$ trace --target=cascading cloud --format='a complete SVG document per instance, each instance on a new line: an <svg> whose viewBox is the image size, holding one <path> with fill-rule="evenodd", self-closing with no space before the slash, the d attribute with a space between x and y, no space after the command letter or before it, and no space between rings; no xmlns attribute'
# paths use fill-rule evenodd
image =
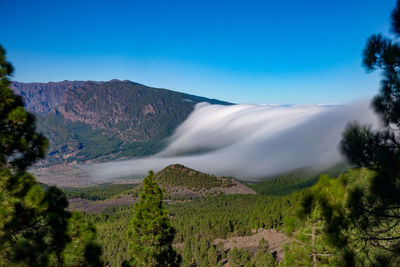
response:
<svg viewBox="0 0 400 267"><path fill-rule="evenodd" d="M245 180L260 178L307 166L327 166L342 160L338 147L343 131L347 123L356 120L363 124L369 124L377 127L378 121L370 107L368 100L347 105L301 105L285 106L263 105L238 105L226 106L203 103L197 104L194 110L186 120L177 128L172 136L167 139L167 145L165 149L152 157L104 163L91 166L90 171L94 179L107 179L126 176L143 176L150 170L158 171L170 164L178 163L208 173L227 176L232 176Z"/></svg>

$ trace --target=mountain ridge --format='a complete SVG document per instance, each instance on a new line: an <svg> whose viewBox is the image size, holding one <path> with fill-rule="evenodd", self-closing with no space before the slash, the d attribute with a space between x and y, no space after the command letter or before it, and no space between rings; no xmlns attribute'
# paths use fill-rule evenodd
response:
<svg viewBox="0 0 400 267"><path fill-rule="evenodd" d="M177 92L171 90L151 87L129 81L112 80L107 82L99 81L69 81L42 83L30 83L12 82L11 87L15 93L23 96L26 109L36 114L38 130L46 135L50 142L47 159L41 163L47 164L68 163L91 161L99 162L108 160L151 155L161 150L164 145L164 141L179 124L183 122L192 111L197 103L206 102L213 104L230 105L228 102Z"/></svg>

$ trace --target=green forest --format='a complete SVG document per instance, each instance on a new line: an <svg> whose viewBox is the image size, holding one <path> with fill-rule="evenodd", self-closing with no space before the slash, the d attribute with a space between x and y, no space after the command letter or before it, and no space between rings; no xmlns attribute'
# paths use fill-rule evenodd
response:
<svg viewBox="0 0 400 267"><path fill-rule="evenodd" d="M103 200L108 199L112 197L116 197L119 195L132 192L137 185L133 184L99 184L101 185L82 187L68 187L62 188L66 195L68 199L75 198L80 198L90 200Z"/></svg>
<svg viewBox="0 0 400 267"><path fill-rule="evenodd" d="M187 202L179 202L165 205L171 220L171 224L177 231L173 242L182 258L182 266L212 266L217 265L230 255L223 250L218 244L212 244L216 238L227 238L233 236L243 236L252 234L252 230L262 228L284 230L284 220L294 215L298 200L296 195L278 198L255 195L234 195L230 196L219 196L202 198ZM104 248L103 255L104 261L112 266L118 266L130 256L126 253L129 239L126 233L130 220L134 214L134 206L108 209L98 214L85 214L86 221L95 224L98 230L98 236L99 244Z"/></svg>
<svg viewBox="0 0 400 267"><path fill-rule="evenodd" d="M368 40L363 55L363 66L368 71L380 70L382 74L381 87L372 104L383 125L379 130L352 121L344 130L339 149L348 162L321 171L308 168L296 169L261 182L244 185L254 190L257 194L220 194L197 197L176 197L165 193L170 186L200 191L215 188L231 188L235 179L206 174L178 165L172 165L155 175L151 170L141 184L107 184L76 188L61 188L41 184L27 171L38 161L45 157L49 143L45 135L36 131L36 117L25 110L23 99L12 92L9 81L14 69L6 59L6 51L0 47L0 266L229 266L390 266L400 266L400 120L400 1L392 14L392 34L389 38L381 34L372 35ZM68 200L73 199L85 200L93 205L128 197L134 204L108 207L98 212L78 212L68 208ZM110 149L115 148L114 143L109 140Z"/></svg>

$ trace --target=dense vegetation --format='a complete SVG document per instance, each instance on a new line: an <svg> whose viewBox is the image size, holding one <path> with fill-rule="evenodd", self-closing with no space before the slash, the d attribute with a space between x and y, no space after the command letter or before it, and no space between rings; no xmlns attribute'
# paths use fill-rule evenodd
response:
<svg viewBox="0 0 400 267"><path fill-rule="evenodd" d="M163 201L163 191L157 183L153 173L151 170L148 175L143 181L143 186L140 195L140 201L134 205L134 214L128 228L128 254L130 258L122 264L126 266L144 267L146 266L157 267L174 267L180 265L181 258L172 247L172 242L174 238L176 230L171 226L167 211L164 206Z"/></svg>
<svg viewBox="0 0 400 267"><path fill-rule="evenodd" d="M185 187L194 191L209 189L215 187L229 187L233 185L232 178L218 177L200 172L184 166L179 164L175 164L167 167L158 173L156 175L157 182L161 185L165 187Z"/></svg>
<svg viewBox="0 0 400 267"><path fill-rule="evenodd" d="M4 49L0 45L0 266L102 266L100 257L101 249L94 241L96 232L92 223L83 220L80 214L67 211L68 202L63 192L56 187L42 187L33 176L26 171L35 161L44 157L48 143L45 137L36 131L35 122L35 116L25 111L22 98L14 94L9 87L9 78L13 70L12 66L6 61Z"/></svg>
<svg viewBox="0 0 400 267"><path fill-rule="evenodd" d="M68 198L80 198L90 200L103 200L118 196L125 193L129 193L133 191L133 188L137 186L137 184L102 184L100 185L84 187L67 187L62 189L66 194Z"/></svg>
<svg viewBox="0 0 400 267"><path fill-rule="evenodd" d="M359 229L356 225L350 226L350 222L347 216L348 212L348 193L353 188L361 185L366 189L374 173L366 169L352 170L342 174L337 178L332 178L326 175L321 176L318 182L310 188L305 190L302 196L299 211L300 216L292 218L286 225L288 231L292 231L295 239L286 249L285 262L290 265L299 264L307 265L318 264L330 266L368 266L372 264L371 260L376 256L376 251L367 244L362 241Z"/></svg>
<svg viewBox="0 0 400 267"><path fill-rule="evenodd" d="M400 34L400 0L397 5L392 14L392 38L387 38L380 34L374 35L370 37L365 48L363 64L368 71L381 70L383 75L379 94L372 100L372 105L382 121L380 129L373 129L368 125L360 125L356 122L348 125L344 132L340 147L342 152L354 166L360 168L342 175L337 179L333 179L326 176L320 178L319 182L305 192L302 201L300 213L303 217L302 224L308 227L308 231L305 235L312 236L308 240L303 238L301 242L292 242L292 249L288 251L287 259L294 258L298 260L306 261L307 256L312 256L312 262L314 266L318 263L324 263L329 265L364 266L400 266L400 140L399 136L400 126L400 46L399 42Z"/></svg>
<svg viewBox="0 0 400 267"><path fill-rule="evenodd" d="M383 221L378 221L379 232L379 236L368 235L365 231L369 224L360 224L359 215L356 211L365 208L362 202L354 202L354 197L361 191L369 194L371 185L376 177L376 172L364 168L347 171L336 178L332 178L326 175L322 176L314 186L304 191L299 208L299 217L293 217L286 224L288 231L292 231L295 239L286 249L285 262L290 265L299 264L307 265L316 264L331 266L398 266L400 262L396 250L392 250L391 246L396 244L395 237L390 231L400 231L400 225L392 225L389 231L384 228L388 225ZM385 246L380 246L378 242L385 242ZM369 214L366 219L372 218L373 214Z"/></svg>
<svg viewBox="0 0 400 267"><path fill-rule="evenodd" d="M253 184L246 184L251 188L257 192L261 194L268 195L287 195L296 192L313 185L317 182L321 174L327 174L332 176L336 176L349 168L348 163L341 163L322 171L311 168L304 168L298 169L281 174L277 176L272 179L268 179L264 181Z"/></svg>
<svg viewBox="0 0 400 267"><path fill-rule="evenodd" d="M284 221L294 215L299 199L299 194L294 194L286 197L273 197L257 195L238 195L207 197L187 202L175 202L167 206L172 225L177 231L174 242L178 244L178 249L182 256L182 266L189 266L208 266L216 264L228 256L222 248L212 243L215 238L224 238L232 236L251 235L253 229L266 228L283 229ZM125 233L129 226L129 220L134 214L134 207L115 207L98 214L86 214L86 219L95 224L98 230L98 241L103 247L103 254L106 264L113 266L119 266L127 257L127 248L129 240ZM214 262L209 261L214 256Z"/></svg>

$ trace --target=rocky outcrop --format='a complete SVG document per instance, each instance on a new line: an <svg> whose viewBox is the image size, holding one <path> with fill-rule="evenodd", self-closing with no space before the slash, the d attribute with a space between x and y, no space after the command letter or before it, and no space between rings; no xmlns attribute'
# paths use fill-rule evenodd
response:
<svg viewBox="0 0 400 267"><path fill-rule="evenodd" d="M23 96L25 104L28 110L32 111L39 114L46 114L58 107L62 100L63 96L66 91L72 91L83 84L85 82L77 81L65 81L61 82L37 83L33 83L11 82L11 89L17 94Z"/></svg>

